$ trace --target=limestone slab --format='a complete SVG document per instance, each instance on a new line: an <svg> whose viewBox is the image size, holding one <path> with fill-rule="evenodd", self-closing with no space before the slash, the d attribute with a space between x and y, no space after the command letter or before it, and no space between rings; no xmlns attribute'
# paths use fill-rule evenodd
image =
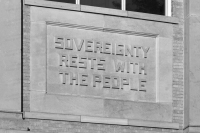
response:
<svg viewBox="0 0 200 133"><path fill-rule="evenodd" d="M34 132L27 131L13 130L8 130L0 129L0 132L3 133L32 133ZM39 133L39 132L38 131L38 133Z"/></svg>
<svg viewBox="0 0 200 133"><path fill-rule="evenodd" d="M138 126L152 127L161 128L177 129L179 129L179 124L177 123L164 122L152 121L148 121L134 120L128 120L129 125Z"/></svg>
<svg viewBox="0 0 200 133"><path fill-rule="evenodd" d="M104 101L105 115L107 117L115 118L132 119L148 121L157 121L172 122L172 107L171 103L156 103L138 102L133 102L114 100L106 100Z"/></svg>
<svg viewBox="0 0 200 133"><path fill-rule="evenodd" d="M47 27L47 93L51 93L67 95L89 96L92 97L107 98L123 100L129 100L133 101L137 100L142 101L156 101L156 69L157 65L156 54L156 38L146 35L145 37L141 35L136 35L132 34L128 35L121 33L114 33L91 30L79 29L68 27L49 25ZM86 51L86 40L105 42L109 43L109 48L107 54L101 53L89 52ZM84 40L81 51L77 50L75 43L71 43L70 45L73 46L73 50L61 49L56 48L60 45L55 43L58 39L55 37L59 37L65 39L76 39L70 42L77 40L77 41ZM138 53L132 57L127 53L127 56L123 55L117 55L116 51L117 53L118 44L122 44L121 48L130 47L137 48ZM75 56L77 61L84 57L87 64L87 68L80 68L83 64L76 62L74 65L80 66L78 67L71 67L69 61L71 56ZM110 82L111 82L111 76L117 78L112 80L115 82L118 81L120 82L113 84L109 83L109 87L105 87L102 80L104 75L110 76ZM83 73L87 74L88 81L86 81L87 85L82 85L80 79L80 74L84 74ZM148 80L144 88L146 88L146 92L139 92L141 88L140 85L140 80ZM97 61L97 60L101 58L104 60L105 64L104 63L105 70L100 70ZM101 79L98 87L93 87L99 83L94 82L94 75L100 75ZM75 80L79 83L75 84L71 82L70 78L76 74L78 73L79 79ZM119 81L123 78L127 78L128 82L129 82L127 86L124 85L125 89L120 89L122 86L122 81ZM122 71L118 70L117 65L119 63L124 63L126 68ZM141 47L149 48L148 54L145 55ZM68 58L68 62L60 64L60 59L63 60L63 58ZM92 68L91 63L91 59L89 58L94 58L95 60L94 68ZM94 42L89 49L91 50L95 47ZM144 66L145 71L139 69ZM61 59L60 55L66 56ZM117 88L115 90L114 85L119 87ZM134 62L133 66L129 63ZM70 65L67 68L66 65ZM63 74L64 71L67 74Z"/></svg>
<svg viewBox="0 0 200 133"><path fill-rule="evenodd" d="M197 17L193 16L190 20L190 39L190 57L189 55L190 61L190 98L190 124L195 126L200 124L200 116L199 118L200 112L200 105L198 101L200 100L200 96L199 98L200 92L200 88L199 90L200 82L200 64L199 60L200 54L200 46L199 44L200 40L199 35L200 37L200 33L199 31L200 25L199 21L192 21L199 18L200 17Z"/></svg>
<svg viewBox="0 0 200 133"><path fill-rule="evenodd" d="M73 115L81 116L82 122L86 122L118 124L127 125L127 119L137 119L145 121L172 122L172 76L172 39L173 29L172 24L142 20L130 18L123 18L111 16L105 16L97 14L93 14L82 12L67 11L55 9L36 7L31 7L31 85L30 108L31 112L40 112L52 114ZM135 64L134 69L129 70L127 63ZM129 83L125 83L126 79L122 80L118 78L128 78ZM139 79L146 79L147 81L139 82ZM123 48L128 48L125 55ZM125 67L123 71L123 67L123 63L125 63ZM146 90L142 90L142 87L146 87ZM131 52L131 45L134 51ZM145 67L141 66L145 63ZM123 89L121 84L123 82Z"/></svg>
<svg viewBox="0 0 200 133"><path fill-rule="evenodd" d="M189 4L190 8L190 14L194 16L199 16L200 14L200 8L199 10L200 1L198 0L192 0L194 1L189 1L190 6Z"/></svg>
<svg viewBox="0 0 200 133"><path fill-rule="evenodd" d="M30 59L31 57L30 68L31 69L30 72L31 77L30 79L32 83L30 86L31 91L32 90L35 90L46 91L46 77L45 79L46 73L46 36L46 23L44 22L36 23L32 22L31 25L30 42Z"/></svg>
<svg viewBox="0 0 200 133"><path fill-rule="evenodd" d="M104 16L102 15L93 14L80 12L68 11L53 9L47 8L35 7L31 7L31 21L49 21L54 22L67 23L72 24L87 25L99 27L103 27L104 25Z"/></svg>
<svg viewBox="0 0 200 133"><path fill-rule="evenodd" d="M48 95L42 92L31 91L30 101L30 110L33 112L42 112L51 113L64 114L79 115L98 116L103 116L103 100L101 99L87 98L83 97L71 96L51 95L50 94Z"/></svg>
<svg viewBox="0 0 200 133"><path fill-rule="evenodd" d="M6 1L0 1L0 18L1 16L0 23L0 61L1 59L0 66L0 97L0 110L15 111L20 111L21 109L21 1L19 0L8 0Z"/></svg>
<svg viewBox="0 0 200 133"><path fill-rule="evenodd" d="M127 17L127 11L125 11L114 9L105 8L97 7L82 5L81 6L81 11L87 12L98 13L105 14L114 15Z"/></svg>
<svg viewBox="0 0 200 133"><path fill-rule="evenodd" d="M157 101L162 102L171 102L172 100L172 66L173 66L172 63L173 63L172 60L173 51L172 46L172 39L161 37L158 38L158 43L159 55L157 56L159 61L158 66L160 66L156 69L159 69L158 82L158 86L157 95L158 93Z"/></svg>
<svg viewBox="0 0 200 133"><path fill-rule="evenodd" d="M143 20L128 18L123 18L112 16L105 16L105 26L103 27L108 28L114 29L127 30L131 31L147 33L156 34L162 37L165 37L172 38L173 30L173 25L168 23L164 23L152 21Z"/></svg>
<svg viewBox="0 0 200 133"><path fill-rule="evenodd" d="M51 113L53 114L47 113L43 113L29 112L25 112L24 114L24 118L35 119L39 119L52 120L56 120L71 121L78 121L82 120L80 118L80 116L76 115L77 116L73 115L67 115L55 114Z"/></svg>
<svg viewBox="0 0 200 133"><path fill-rule="evenodd" d="M0 118L3 119L22 119L22 113L14 112L0 112Z"/></svg>
<svg viewBox="0 0 200 133"><path fill-rule="evenodd" d="M192 127L189 127L189 132L192 133L199 133L200 129L200 127L196 126Z"/></svg>
<svg viewBox="0 0 200 133"><path fill-rule="evenodd" d="M97 123L111 124L124 125L128 125L128 120L126 119L121 119L109 118L95 117L81 116L81 122L84 122Z"/></svg>

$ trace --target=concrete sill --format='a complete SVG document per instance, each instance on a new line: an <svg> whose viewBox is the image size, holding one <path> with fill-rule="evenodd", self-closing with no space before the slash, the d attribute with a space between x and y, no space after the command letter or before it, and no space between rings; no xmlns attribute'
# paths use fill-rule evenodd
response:
<svg viewBox="0 0 200 133"><path fill-rule="evenodd" d="M1 111L0 109L0 119L4 118L9 119L22 119L22 115L23 113L22 112L8 111Z"/></svg>
<svg viewBox="0 0 200 133"><path fill-rule="evenodd" d="M33 112L24 112L23 118L26 119L38 119L49 120L66 121L70 121L83 122L92 123L109 124L120 125L135 126L159 128L174 129L179 129L179 124L177 123L164 122L152 121L137 120L123 119L114 118L96 117L87 116L77 115L71 115L57 114L51 113Z"/></svg>
<svg viewBox="0 0 200 133"><path fill-rule="evenodd" d="M105 8L89 6L73 4L57 2L41 0L23 0L26 2L23 4L31 6L38 6L42 7L53 8L65 10L71 10L83 12L87 12L101 14L116 16L124 17L128 18L139 19L151 21L154 21L166 23L178 24L179 23L179 19L178 18L170 17L159 15L143 13L129 11L125 11L114 9Z"/></svg>
<svg viewBox="0 0 200 133"><path fill-rule="evenodd" d="M0 133L34 133L36 132L25 131L21 130L17 130L7 129L0 129ZM40 133L42 132L38 132L36 133Z"/></svg>

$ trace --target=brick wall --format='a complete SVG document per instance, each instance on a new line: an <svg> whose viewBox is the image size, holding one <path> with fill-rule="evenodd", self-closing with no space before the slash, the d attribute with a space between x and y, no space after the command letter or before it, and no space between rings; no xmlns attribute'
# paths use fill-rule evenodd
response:
<svg viewBox="0 0 200 133"><path fill-rule="evenodd" d="M28 6L24 6L23 13L23 60L22 64L23 68L23 80L22 78L23 82L23 111L30 111L30 91L29 93L30 89L30 7Z"/></svg>
<svg viewBox="0 0 200 133"><path fill-rule="evenodd" d="M184 127L184 4L183 0L173 0L172 3L172 16L178 18L179 18L179 25L174 25L173 44L173 93L172 91L173 97L173 122L179 123L180 125L180 129L183 129Z"/></svg>

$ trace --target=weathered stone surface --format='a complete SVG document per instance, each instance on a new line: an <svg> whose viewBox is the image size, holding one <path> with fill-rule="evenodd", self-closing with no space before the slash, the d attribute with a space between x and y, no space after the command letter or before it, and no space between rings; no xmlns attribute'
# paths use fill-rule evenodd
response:
<svg viewBox="0 0 200 133"><path fill-rule="evenodd" d="M200 127L189 127L189 133L199 133L200 129Z"/></svg>
<svg viewBox="0 0 200 133"><path fill-rule="evenodd" d="M159 121L172 122L172 108L170 103L157 103L139 102L132 102L112 100L105 100L104 103L105 109L105 113L106 117L117 118L136 119L136 120Z"/></svg>
<svg viewBox="0 0 200 133"><path fill-rule="evenodd" d="M191 59L190 64L190 124L195 125L200 125L200 105L198 101L200 100L200 96L199 98L200 92L200 88L199 90L200 82L200 64L199 60L200 54L200 43L199 45L200 39L200 33L199 31L200 27L200 23L195 22L190 24L190 61ZM192 17L191 15L191 21L195 19L200 19L197 17Z"/></svg>
<svg viewBox="0 0 200 133"><path fill-rule="evenodd" d="M29 112L25 112L24 114L24 118L33 119L38 119L51 120L55 120L70 121L79 121L79 122L81 121L81 117L77 115L65 115L61 114L45 113L41 113Z"/></svg>
<svg viewBox="0 0 200 133"><path fill-rule="evenodd" d="M55 22L66 23L73 24L88 25L98 27L103 27L104 25L104 17L103 15L99 15L95 14L85 13L69 11L60 10L52 9L37 7L31 7L31 21L48 21Z"/></svg>
<svg viewBox="0 0 200 133"><path fill-rule="evenodd" d="M146 33L157 34L162 37L172 38L173 30L172 24L156 22L152 21L141 20L128 18L124 18L122 19L118 17L110 16L105 16L105 28L110 28L124 30L134 31L139 32Z"/></svg>
<svg viewBox="0 0 200 133"><path fill-rule="evenodd" d="M22 113L18 112L20 113L10 112L0 112L0 118L3 119L22 119Z"/></svg>
<svg viewBox="0 0 200 133"><path fill-rule="evenodd" d="M157 81L160 82L157 84L159 84L157 88L158 98L157 96L159 102L171 102L172 100L172 73L173 75L172 68L172 39L161 37L159 37L158 40L158 44L157 44L159 51L158 55L157 56L159 61L158 65L159 64L157 69L159 69L158 72L159 73Z"/></svg>
<svg viewBox="0 0 200 133"><path fill-rule="evenodd" d="M75 96L65 96L45 94L46 93L32 91L30 95L32 96L30 96L31 106L30 104L31 111L36 112L56 113L65 114L79 115L96 116L103 116L104 101L101 99L88 98Z"/></svg>
<svg viewBox="0 0 200 133"><path fill-rule="evenodd" d="M138 126L153 127L163 128L168 129L166 128L173 129L179 129L179 124L177 123L165 122L153 121L149 121L143 120L145 121L141 120L130 120L128 121L129 125Z"/></svg>
<svg viewBox="0 0 200 133"><path fill-rule="evenodd" d="M107 118L95 117L81 116L81 122L85 122L98 123L111 124L124 125L128 125L128 120L126 119L121 119Z"/></svg>
<svg viewBox="0 0 200 133"><path fill-rule="evenodd" d="M0 1L0 18L1 16L0 23L0 75L0 110L16 111L20 111L21 107L21 57L20 55L21 49L21 2L20 0L7 0L6 2L4 1Z"/></svg>
<svg viewBox="0 0 200 133"><path fill-rule="evenodd" d="M80 29L59 27L48 25L47 28L48 39L47 46L47 85L49 85L47 88L47 93L52 93L64 95L74 95L95 97L116 99L123 100L129 100L133 101L137 100L148 101L156 101L156 65L156 41L155 37L147 36L126 35L126 34L113 33ZM61 49L55 48L60 44L56 44L55 39L56 36L62 37L66 39L70 38L79 40L83 38L84 42L80 51L77 50L74 42L69 45L73 46L73 50ZM86 39L93 41L106 42L110 45L106 55L104 50L102 51L105 53L95 53L92 49L96 48L94 42L90 48L94 52L88 52L85 50L86 44ZM133 57L130 57L129 52L126 57L123 51L123 55L117 55L117 50L118 44L123 45L122 49L125 51L125 47L136 47L138 51L138 58L135 52L133 52ZM80 76L79 74L78 84L79 85L71 85L70 78L72 75L84 73L88 75L86 83L89 85L81 85ZM61 59L59 55L66 55L68 59L69 60L70 56L77 56L75 65L79 66L77 69L71 66L69 61L68 62L60 65L60 59ZM103 79L102 81L104 75L110 76L114 76L118 78L118 83L109 83L109 87L103 87ZM100 66L98 64L96 59L101 58L105 61L105 70L98 70ZM81 68L82 64L77 62L83 57L87 58L87 68ZM146 92L142 91L140 84L140 80L146 80L145 86ZM118 71L116 64L119 63L125 63L125 68ZM94 74L100 75L101 79L99 83L93 82L94 78ZM121 78L127 78L130 85L124 85L123 89ZM60 75L60 73L65 72L69 73L63 78L68 78L65 80L59 78L64 74ZM90 58L95 58L94 69L92 69L91 62ZM143 50L138 47L149 48L147 53L145 54ZM140 72L139 67L144 67L145 71L141 70L141 75ZM137 63L140 65L134 65L134 69L131 63ZM147 55L147 59L143 57ZM97 84L97 88L93 86ZM70 65L67 68L66 65Z"/></svg>
<svg viewBox="0 0 200 133"><path fill-rule="evenodd" d="M30 66L31 72L30 70L31 80L32 84L31 82L30 88L31 90L35 90L46 91L46 55L46 24L43 22L39 22L41 23L32 23L31 26L32 29L30 35L31 39L30 46L30 50L31 62Z"/></svg>
<svg viewBox="0 0 200 133"><path fill-rule="evenodd" d="M190 3L189 1L190 5L190 15L199 16L200 16L200 7L199 9L200 1L198 0L192 0Z"/></svg>
<svg viewBox="0 0 200 133"><path fill-rule="evenodd" d="M134 119L172 122L172 91L171 89L172 81L172 25L149 21L112 17L97 15L86 13L68 11L66 12L54 9L46 9L38 7L31 7L31 85L31 89L30 110L36 112L68 114L97 117L102 117L122 119ZM116 61L122 62L121 64L129 62L136 63L137 70L128 72L127 63L124 70L116 65ZM124 88L117 83L122 83L121 79L116 78L117 76L134 80L129 82L130 86L124 84ZM132 58L127 51L127 57L123 48L133 46ZM113 83L108 84L109 80L102 76L111 76L115 79ZM103 77L95 79L93 74L97 74ZM143 80L140 84L139 79L146 79L147 81L145 85ZM78 72L78 83L75 77ZM101 43L101 48L96 46ZM142 68L142 63L147 64ZM80 74L87 74L87 76L82 75ZM146 87L146 91L142 86Z"/></svg>
<svg viewBox="0 0 200 133"><path fill-rule="evenodd" d="M113 9L106 8L96 7L91 6L81 5L81 11L90 12L96 13L107 14L112 15L123 16L127 17L128 15L127 16L127 11L125 11Z"/></svg>
<svg viewBox="0 0 200 133"><path fill-rule="evenodd" d="M26 131L21 131L17 130L19 131L15 130L6 130L0 129L0 132L3 133L32 133L34 132Z"/></svg>

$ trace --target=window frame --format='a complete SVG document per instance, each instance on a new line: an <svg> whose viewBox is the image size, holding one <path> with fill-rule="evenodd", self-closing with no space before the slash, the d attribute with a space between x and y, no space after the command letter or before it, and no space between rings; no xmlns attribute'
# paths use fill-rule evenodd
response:
<svg viewBox="0 0 200 133"><path fill-rule="evenodd" d="M172 9L171 11L172 7L172 0L165 0L165 16L171 16L172 14Z"/></svg>
<svg viewBox="0 0 200 133"><path fill-rule="evenodd" d="M171 6L172 2L171 1L173 0L165 0L165 15L163 16L171 16L172 12L171 14ZM126 11L126 0L121 0L122 5L121 3L122 7L121 5L121 10ZM75 0L75 4L80 5L80 0Z"/></svg>

